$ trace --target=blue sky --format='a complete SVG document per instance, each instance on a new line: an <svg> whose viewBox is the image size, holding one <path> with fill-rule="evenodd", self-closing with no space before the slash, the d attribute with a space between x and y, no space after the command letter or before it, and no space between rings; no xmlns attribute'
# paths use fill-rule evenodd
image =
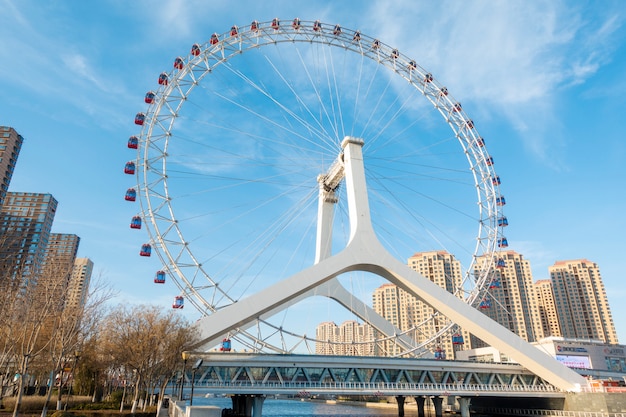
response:
<svg viewBox="0 0 626 417"><path fill-rule="evenodd" d="M0 89L0 124L14 126L25 138L10 190L50 193L60 202L52 231L81 236L79 256L92 258L97 272L119 292L118 302L169 304L177 291L171 284L161 287L150 285L158 260L139 258L137 249L143 238L127 228L132 212L122 196L131 183L121 168L132 156L126 148L127 137L137 132L132 116L144 109L144 92L155 88L157 74L170 70L174 57L187 54L192 43L207 41L213 32L226 32L232 24L247 25L254 19L265 21L277 16L287 22L296 17L344 25L385 41L429 70L462 104L479 128L497 162L510 225L507 232L510 248L523 254L531 263L535 280L548 278L547 268L556 261L585 258L599 264L622 344L626 335L626 287L622 280L626 269L624 257L626 155L623 128L626 87L626 34L622 2L551 1L467 2L364 1L355 6L350 2L273 1L270 7L262 2L159 1L132 1L52 2L0 0L3 23L0 27Z"/></svg>

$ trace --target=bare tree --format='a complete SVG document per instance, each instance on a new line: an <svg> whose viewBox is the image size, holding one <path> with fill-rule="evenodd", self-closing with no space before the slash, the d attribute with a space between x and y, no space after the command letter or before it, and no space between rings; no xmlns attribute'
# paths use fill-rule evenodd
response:
<svg viewBox="0 0 626 417"><path fill-rule="evenodd" d="M108 283L99 275L95 280L91 280L84 304L76 305L64 305L53 318L52 322L49 347L47 350L49 362L54 370L51 374L60 376L56 410L62 409L62 392L64 363L74 360L74 369L81 354L81 346L89 339L96 338L99 330L98 328L106 311L106 304L115 294ZM51 385L47 392L47 398L42 413L42 417L47 414L47 404L51 396ZM71 376L74 383L74 371Z"/></svg>
<svg viewBox="0 0 626 417"><path fill-rule="evenodd" d="M14 306L10 313L10 320L12 328L14 357L20 363L16 370L20 377L18 383L17 398L13 414L14 417L18 416L24 385L24 381L28 371L29 362L38 356L50 346L51 340L42 330L55 321L54 317L58 314L60 301L65 293L65 283L62 279L56 280L47 275L37 276L30 275L23 279L23 284L14 302ZM50 270L46 272L55 276L65 276L68 272L64 269L56 271ZM42 283L37 282L43 279Z"/></svg>
<svg viewBox="0 0 626 417"><path fill-rule="evenodd" d="M119 365L127 372L134 372L134 394L131 412L135 413L142 388L149 386L158 380L162 380L161 401L163 390L180 363L182 351L196 340L197 336L185 319L171 311L167 313L163 313L160 307L143 305L132 307L120 306L108 315L103 331L102 346L103 352L111 358L113 362Z"/></svg>

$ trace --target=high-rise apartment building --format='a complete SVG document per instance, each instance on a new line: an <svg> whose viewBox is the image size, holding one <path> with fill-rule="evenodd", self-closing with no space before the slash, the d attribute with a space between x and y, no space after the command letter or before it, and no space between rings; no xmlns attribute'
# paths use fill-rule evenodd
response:
<svg viewBox="0 0 626 417"><path fill-rule="evenodd" d="M482 301L479 307L483 313L525 340L531 342L541 339L543 335L535 294L530 262L514 251L509 251L491 255L483 255L477 259L476 268L485 268L489 262L493 270L493 275L489 284L489 292ZM484 342L472 336L472 348L485 346Z"/></svg>
<svg viewBox="0 0 626 417"><path fill-rule="evenodd" d="M563 337L568 338L600 340L606 343L617 344L618 340L604 285L602 281L598 265L585 259L560 261L549 267L549 271L552 283L553 293L561 331Z"/></svg>
<svg viewBox="0 0 626 417"><path fill-rule="evenodd" d="M51 228L57 206L57 202L52 195L35 193L19 192L8 192L0 212L0 269L4 275L0 279L21 277L24 284L37 279L43 266Z"/></svg>
<svg viewBox="0 0 626 417"><path fill-rule="evenodd" d="M551 280L545 279L534 282L538 311L543 334L543 337L557 337L562 336L560 328L552 286Z"/></svg>
<svg viewBox="0 0 626 417"><path fill-rule="evenodd" d="M439 331L449 324L449 319L443 315L435 314L435 310L430 306L411 294L393 284L385 284L375 290L373 296L373 309L380 315L400 329L407 332L407 335L418 343L435 338ZM444 251L418 252L408 259L408 266L447 291L456 294L460 298L464 297L461 290L462 284L461 263L450 254ZM451 336L447 334L437 340L437 347L444 351L447 358L453 358L454 345ZM382 354L395 355L402 353L393 341L388 341L383 344Z"/></svg>
<svg viewBox="0 0 626 417"><path fill-rule="evenodd" d="M10 182L19 154L23 141L23 137L16 132L12 127L0 126L0 207L1 207L8 191Z"/></svg>
<svg viewBox="0 0 626 417"><path fill-rule="evenodd" d="M69 283L68 294L66 301L66 309L69 308L77 309L82 307L85 305L88 293L89 285L91 281L91 277L93 270L93 262L88 258L77 258L74 263L71 278Z"/></svg>
<svg viewBox="0 0 626 417"><path fill-rule="evenodd" d="M324 322L317 326L316 331L316 338L318 341L316 344L316 354L328 355L367 356L374 356L373 343L373 330L370 325L352 320L348 320L338 326L333 322Z"/></svg>
<svg viewBox="0 0 626 417"><path fill-rule="evenodd" d="M53 294L58 294L59 310L63 309L68 295L68 290L76 257L78 250L80 239L77 235L72 234L50 233L48 239L48 243L46 246L44 263L37 284L38 292L43 297L50 299Z"/></svg>

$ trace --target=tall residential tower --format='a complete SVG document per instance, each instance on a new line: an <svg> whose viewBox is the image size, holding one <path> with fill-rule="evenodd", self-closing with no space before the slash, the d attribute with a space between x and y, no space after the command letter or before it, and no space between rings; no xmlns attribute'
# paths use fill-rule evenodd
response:
<svg viewBox="0 0 626 417"><path fill-rule="evenodd" d="M602 341L606 343L617 344L618 340L604 285L602 281L598 264L585 259L558 261L548 269L551 277L555 303L562 336L567 338L590 339Z"/></svg>
<svg viewBox="0 0 626 417"><path fill-rule="evenodd" d="M23 141L23 137L16 132L12 127L0 126L0 207L1 207L8 191L10 182L18 157Z"/></svg>
<svg viewBox="0 0 626 417"><path fill-rule="evenodd" d="M2 267L3 275L0 279L21 277L24 284L37 279L43 266L51 229L57 206L57 201L51 194L45 194L21 192L8 192L0 212L0 263Z"/></svg>
<svg viewBox="0 0 626 417"><path fill-rule="evenodd" d="M529 261L524 259L522 255L513 251L507 251L491 255L484 255L478 258L477 268L481 268L487 263L491 263L494 272L489 285L489 293L485 297L479 307L483 313L528 342L533 342L542 338L543 334L534 290L535 290ZM472 348L486 346L483 342L473 337L472 342Z"/></svg>

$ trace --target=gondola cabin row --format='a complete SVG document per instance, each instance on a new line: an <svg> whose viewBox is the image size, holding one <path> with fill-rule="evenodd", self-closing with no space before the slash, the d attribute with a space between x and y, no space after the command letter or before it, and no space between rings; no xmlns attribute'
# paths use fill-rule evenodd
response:
<svg viewBox="0 0 626 417"><path fill-rule="evenodd" d="M173 303L172 308L177 309L183 309L184 307L184 298L181 296L176 296Z"/></svg>
<svg viewBox="0 0 626 417"><path fill-rule="evenodd" d="M164 284L166 279L164 271L161 270L156 272L154 280L154 283L159 284Z"/></svg>
<svg viewBox="0 0 626 417"><path fill-rule="evenodd" d="M142 223L141 217L137 216L132 217L130 227L130 228L135 229L141 229Z"/></svg>
<svg viewBox="0 0 626 417"><path fill-rule="evenodd" d="M140 256L149 257L151 256L151 245L149 244L144 244L142 246L141 245Z"/></svg>

